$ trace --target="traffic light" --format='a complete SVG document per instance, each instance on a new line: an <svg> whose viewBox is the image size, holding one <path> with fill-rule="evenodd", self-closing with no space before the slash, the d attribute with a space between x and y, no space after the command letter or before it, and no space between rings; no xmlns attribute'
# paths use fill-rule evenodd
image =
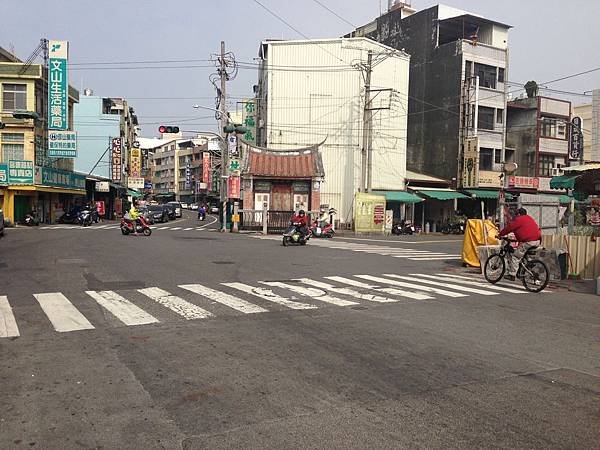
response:
<svg viewBox="0 0 600 450"><path fill-rule="evenodd" d="M180 132L180 131L179 127L175 126L170 126L160 125L158 129L160 133L165 134L176 134Z"/></svg>
<svg viewBox="0 0 600 450"><path fill-rule="evenodd" d="M237 124L229 123L222 128L225 133L228 133L245 134L248 130L249 129L239 124Z"/></svg>

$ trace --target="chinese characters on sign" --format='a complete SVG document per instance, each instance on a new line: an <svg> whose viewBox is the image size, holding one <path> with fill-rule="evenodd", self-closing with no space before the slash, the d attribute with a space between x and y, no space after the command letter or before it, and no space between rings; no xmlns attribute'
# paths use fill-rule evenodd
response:
<svg viewBox="0 0 600 450"><path fill-rule="evenodd" d="M256 144L256 109L255 100L248 100L242 103L244 104L243 112L243 121L244 127L249 130L244 134L243 140L247 142L252 144Z"/></svg>
<svg viewBox="0 0 600 450"><path fill-rule="evenodd" d="M60 187L67 188L85 190L85 183L86 177L83 175L76 174L72 172L45 167L36 166L35 170L36 180L36 184L40 184L46 186Z"/></svg>
<svg viewBox="0 0 600 450"><path fill-rule="evenodd" d="M207 189L210 190L211 180L210 166L211 162L211 156L209 152L203 152L203 162L202 181L206 186Z"/></svg>
<svg viewBox="0 0 600 450"><path fill-rule="evenodd" d="M77 158L77 136L76 132L70 131L50 131L48 135L48 157L73 158Z"/></svg>
<svg viewBox="0 0 600 450"><path fill-rule="evenodd" d="M508 186L510 187L528 189L539 189L539 178L535 177L515 176L508 176Z"/></svg>
<svg viewBox="0 0 600 450"><path fill-rule="evenodd" d="M229 156L232 157L236 157L240 154L238 154L237 141L237 137L233 134L228 137L228 148Z"/></svg>
<svg viewBox="0 0 600 450"><path fill-rule="evenodd" d="M581 117L573 117L572 122L570 139L569 158L571 160L577 160L581 158L584 148L584 138L582 128L583 123Z"/></svg>
<svg viewBox="0 0 600 450"><path fill-rule="evenodd" d="M8 182L8 168L6 164L0 164L0 184L7 184Z"/></svg>
<svg viewBox="0 0 600 450"><path fill-rule="evenodd" d="M122 177L122 142L121 138L113 138L111 148L111 177L113 181L117 182L121 181Z"/></svg>
<svg viewBox="0 0 600 450"><path fill-rule="evenodd" d="M139 178L141 174L142 165L141 158L141 150L133 147L130 151L130 176L134 178Z"/></svg>
<svg viewBox="0 0 600 450"><path fill-rule="evenodd" d="M228 179L228 197L236 199L240 198L240 192L241 182L240 177L232 176L231 175Z"/></svg>
<svg viewBox="0 0 600 450"><path fill-rule="evenodd" d="M191 167L189 161L186 163L185 178L185 188L186 190L190 190L191 188Z"/></svg>
<svg viewBox="0 0 600 450"><path fill-rule="evenodd" d="M62 41L50 40L48 44L49 55L48 66L48 130L68 130L68 92L67 73L68 45L68 41Z"/></svg>
<svg viewBox="0 0 600 450"><path fill-rule="evenodd" d="M380 232L384 230L385 222L385 216L386 200L384 196L362 193L357 193L355 197L354 209L355 229L359 232Z"/></svg>
<svg viewBox="0 0 600 450"><path fill-rule="evenodd" d="M464 149L462 185L463 188L471 188L478 187L479 177L479 161L478 138L468 138Z"/></svg>
<svg viewBox="0 0 600 450"><path fill-rule="evenodd" d="M24 160L9 160L8 165L8 184L15 184L32 185L34 180L34 169L32 161Z"/></svg>

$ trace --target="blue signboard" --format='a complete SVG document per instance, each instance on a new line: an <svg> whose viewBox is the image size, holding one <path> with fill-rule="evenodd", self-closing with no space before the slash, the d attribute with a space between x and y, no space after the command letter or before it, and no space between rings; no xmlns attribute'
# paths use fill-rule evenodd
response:
<svg viewBox="0 0 600 450"><path fill-rule="evenodd" d="M50 40L48 46L49 53L48 68L48 130L68 130L68 91L67 72L68 50L68 41L60 41Z"/></svg>

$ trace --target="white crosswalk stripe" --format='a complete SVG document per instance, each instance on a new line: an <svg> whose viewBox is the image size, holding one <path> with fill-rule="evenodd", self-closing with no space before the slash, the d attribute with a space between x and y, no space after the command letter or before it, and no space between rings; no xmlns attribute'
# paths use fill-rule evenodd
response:
<svg viewBox="0 0 600 450"><path fill-rule="evenodd" d="M526 293L517 285L490 285L479 274L431 273L413 273L401 274L386 273L375 275L361 274L340 276L335 275L318 278L304 277L287 281L257 281L253 283L230 282L220 283L221 290L199 284L186 284L175 286L200 297L187 300L158 287L152 287L121 293L114 291L83 291L118 321L126 326L138 326L176 320L208 319L227 314L227 308L244 314L263 313L285 309L294 311L319 309L323 303L339 307L346 307L367 303L394 304L406 299L417 300L431 300L442 297L459 298L474 296L484 297ZM39 305L49 320L48 327L52 326L56 331L65 332L80 330L91 330L95 327L62 292L33 294ZM31 324L19 328L14 310L15 305L10 303L8 295L0 295L0 339L22 336ZM160 317L155 313L149 314L140 302L148 298L176 314L177 318ZM273 304L274 309L268 309L255 303L258 299ZM210 302L205 308L195 304L202 301ZM116 326L109 323L102 326Z"/></svg>
<svg viewBox="0 0 600 450"><path fill-rule="evenodd" d="M222 283L223 285L255 296L262 299L273 302L292 309L317 309L317 306L295 301L292 301L288 298L282 297L276 294L271 290L263 288L257 287L256 288L250 285L235 282L233 283Z"/></svg>
<svg viewBox="0 0 600 450"><path fill-rule="evenodd" d="M403 290L395 288L380 287L344 277L336 276L331 276L327 277L324 277L330 280L349 285L365 289L368 289L387 294L419 300L423 300L434 299L434 297L422 292L415 292Z"/></svg>
<svg viewBox="0 0 600 450"><path fill-rule="evenodd" d="M371 281L380 283L389 284L395 286L406 287L420 290L429 292L433 292L442 295L452 297L465 297L468 295L447 290L435 288L427 286L423 286L418 284L405 282L403 281L386 279L384 278L367 275L357 275L357 277Z"/></svg>
<svg viewBox="0 0 600 450"><path fill-rule="evenodd" d="M220 291L214 290L199 284L191 284L189 285L179 285L179 287L203 296L208 298L214 301L246 314L267 312L268 310L241 299Z"/></svg>
<svg viewBox="0 0 600 450"><path fill-rule="evenodd" d="M213 316L213 314L206 310L179 297L171 295L170 293L157 287L152 287L148 288L140 289L137 291L169 309L187 320L202 319Z"/></svg>
<svg viewBox="0 0 600 450"><path fill-rule="evenodd" d="M7 296L0 296L0 338L12 337L16 337L20 335L18 327L11 307L8 301Z"/></svg>
<svg viewBox="0 0 600 450"><path fill-rule="evenodd" d="M130 326L147 324L160 322L157 319L123 297L112 291L86 291L86 293L98 303L126 325Z"/></svg>
<svg viewBox="0 0 600 450"><path fill-rule="evenodd" d="M94 327L72 303L61 293L42 293L34 295L46 315L54 327L57 332L66 332L90 329L94 329Z"/></svg>
<svg viewBox="0 0 600 450"><path fill-rule="evenodd" d="M349 306L359 304L355 302L342 299L328 295L325 291L319 289L307 288L291 284L280 282L271 282L263 281L260 283L271 286L286 289L304 296L327 303L339 306Z"/></svg>

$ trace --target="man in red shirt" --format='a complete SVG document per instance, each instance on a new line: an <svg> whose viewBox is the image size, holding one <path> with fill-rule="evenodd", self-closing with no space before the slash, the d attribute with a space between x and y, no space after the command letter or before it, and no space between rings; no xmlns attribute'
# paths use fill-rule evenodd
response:
<svg viewBox="0 0 600 450"><path fill-rule="evenodd" d="M518 262L523 256L527 250L540 245L541 237L541 231L538 225L532 217L527 215L527 211L523 208L517 209L517 215L514 220L507 225L499 234L500 237L505 236L512 232L519 243L519 245L515 250L513 257L508 259L509 273L506 278L514 280L518 266Z"/></svg>
<svg viewBox="0 0 600 450"><path fill-rule="evenodd" d="M307 233L307 219L304 210L300 210L297 215L293 217L292 222L296 224L298 224L297 227L300 233L305 237Z"/></svg>

